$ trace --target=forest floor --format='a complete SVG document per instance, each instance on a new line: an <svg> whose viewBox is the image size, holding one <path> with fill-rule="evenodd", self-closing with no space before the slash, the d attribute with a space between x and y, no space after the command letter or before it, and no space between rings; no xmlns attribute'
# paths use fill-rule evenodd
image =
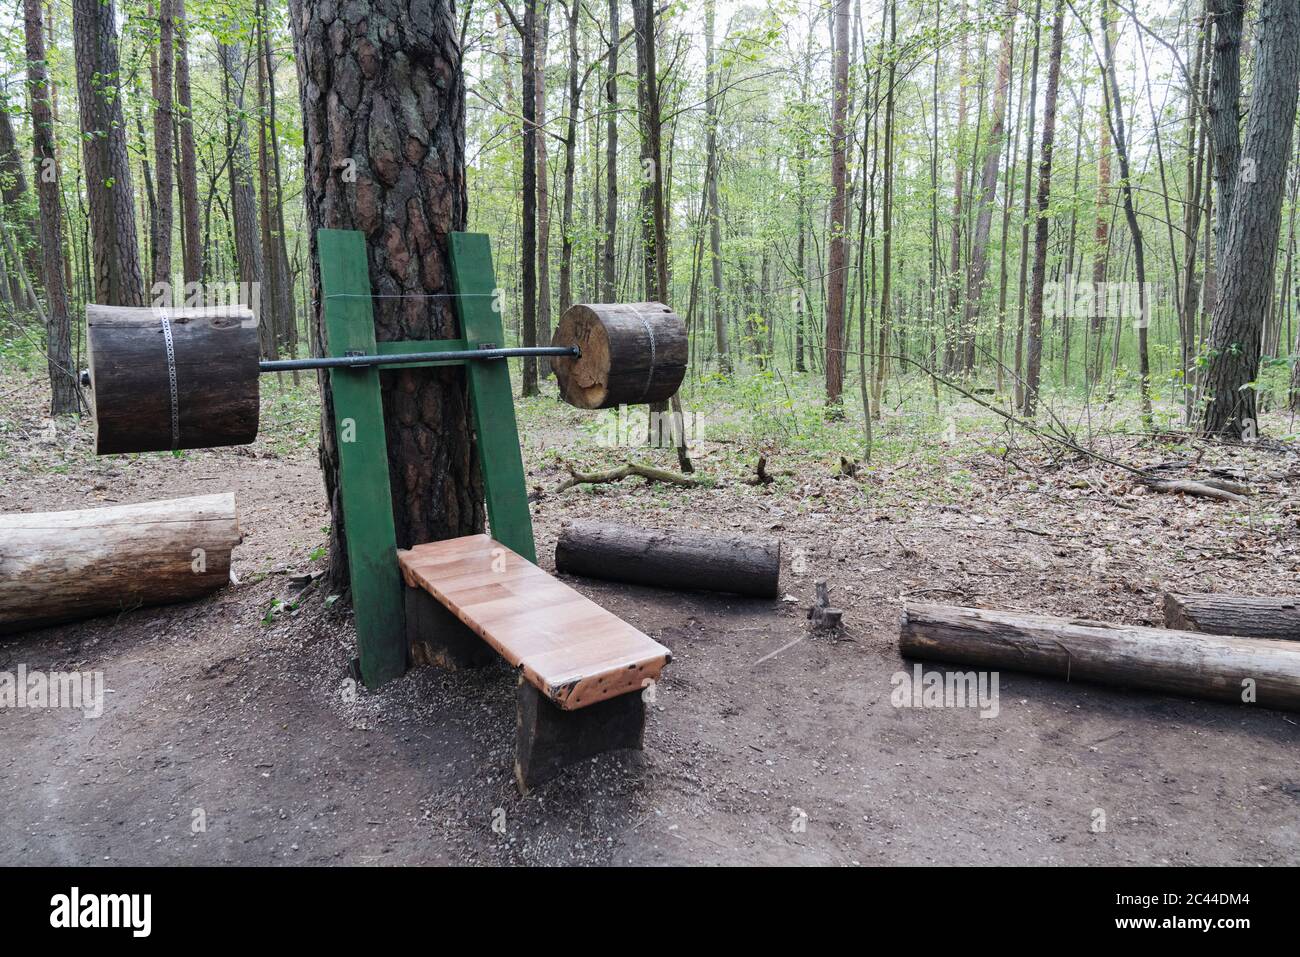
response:
<svg viewBox="0 0 1300 957"><path fill-rule="evenodd" d="M345 694L354 636L347 606L300 579L322 565L328 518L316 463L314 383L295 389L264 380L264 431L249 448L94 458L89 421L48 421L38 365L0 369L0 511L54 510L234 490L245 536L233 562L238 583L206 600L32 632L0 641L0 669L103 670L110 690L102 717L58 710L0 710L0 864L398 863L1300 864L1300 716L1002 672L997 716L971 708L894 708L891 677L912 667L897 652L897 617L908 599L1158 625L1161 590L1294 594L1300 569L1300 458L1285 445L1244 449L1129 434L1115 421L1092 440L1110 456L1141 465L1170 462L1181 475L1225 468L1255 488L1249 506L1150 493L1119 470L1006 431L997 418L967 401L939 415L886 406L872 465L844 477L838 456L856 446L860 423L829 426L779 385L747 393L725 408L707 390L686 395L688 407L713 409L692 452L707 485L692 490L627 482L555 492L566 468L617 465L629 451L600 445L601 422L546 398L519 403L540 560L549 569L562 520L592 516L653 526L714 528L782 539L782 600L758 601L571 579L571 584L673 650L648 721L644 756L599 756L520 799L513 783L514 683L506 667L451 673L419 668L376 693ZM811 634L804 619L816 577L826 577L847 624L838 638ZM767 452L771 485L748 485L759 450ZM1295 423L1275 415L1264 431L1294 437ZM671 467L672 453L635 449L637 457Z"/></svg>

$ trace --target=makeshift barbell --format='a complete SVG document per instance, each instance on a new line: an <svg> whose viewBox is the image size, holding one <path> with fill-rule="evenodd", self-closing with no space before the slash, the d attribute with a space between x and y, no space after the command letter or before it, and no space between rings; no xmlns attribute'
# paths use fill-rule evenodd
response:
<svg viewBox="0 0 1300 957"><path fill-rule="evenodd" d="M672 310L660 303L574 305L561 319L550 346L500 348L494 343L469 344L463 340L379 344L376 352L279 360L259 360L257 319L248 307L141 308L87 305L88 372L82 378L92 389L97 454L174 450L246 444L254 440L258 431L259 374L297 370L334 370L489 361L526 356L551 359L563 399L581 409L598 409L666 400L677 391L686 371L687 342L684 324Z"/></svg>

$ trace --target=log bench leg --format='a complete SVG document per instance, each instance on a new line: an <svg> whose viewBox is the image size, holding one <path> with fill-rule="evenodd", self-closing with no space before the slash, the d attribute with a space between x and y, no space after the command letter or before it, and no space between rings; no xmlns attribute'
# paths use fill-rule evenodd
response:
<svg viewBox="0 0 1300 957"><path fill-rule="evenodd" d="M645 714L641 693L629 693L572 711L561 710L520 674L517 695L517 736L515 773L520 792L524 794L555 775L565 766L606 751L625 749L642 750Z"/></svg>
<svg viewBox="0 0 1300 957"><path fill-rule="evenodd" d="M413 664L433 665L450 670L484 667L498 659L494 650L458 618L424 590L407 586L405 590L406 632L410 658Z"/></svg>

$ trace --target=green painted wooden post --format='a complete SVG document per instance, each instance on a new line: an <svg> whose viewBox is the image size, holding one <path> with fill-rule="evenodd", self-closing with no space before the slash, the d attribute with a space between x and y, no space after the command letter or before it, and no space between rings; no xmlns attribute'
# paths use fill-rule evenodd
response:
<svg viewBox="0 0 1300 957"><path fill-rule="evenodd" d="M331 369L329 375L334 406L340 488L361 674L365 686L372 688L405 673L407 658L402 585L397 560L385 428L377 368ZM376 345L365 240L361 232L323 229L318 232L321 284L329 356L343 356L350 352L375 353Z"/></svg>
<svg viewBox="0 0 1300 957"><path fill-rule="evenodd" d="M491 537L534 563L536 556L512 392L506 359L468 362L467 371ZM450 237L451 264L458 316L467 348L505 345L489 238L485 233L452 233Z"/></svg>

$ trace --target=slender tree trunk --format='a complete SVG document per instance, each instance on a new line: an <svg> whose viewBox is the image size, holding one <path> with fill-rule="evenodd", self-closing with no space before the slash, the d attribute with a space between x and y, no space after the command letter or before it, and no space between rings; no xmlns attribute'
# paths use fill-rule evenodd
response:
<svg viewBox="0 0 1300 957"><path fill-rule="evenodd" d="M185 0L173 0L176 36L176 65L175 92L180 142L179 163L182 204L182 225L184 236L184 279L186 284L203 282L203 250L200 236L197 173L197 160L193 127L193 110L188 49L189 26L186 20Z"/></svg>
<svg viewBox="0 0 1300 957"><path fill-rule="evenodd" d="M16 250L29 274L37 272L36 238L40 230L27 199L27 187L24 169L25 163L20 155L12 122L4 96L0 93L0 193L7 221L14 227ZM11 279L11 295L17 303L34 308L35 303L29 302L18 278L19 271L16 263Z"/></svg>
<svg viewBox="0 0 1300 957"><path fill-rule="evenodd" d="M174 164L172 147L173 143L172 119L174 114L173 82L175 75L175 25L173 0L160 0L159 13L159 38L156 101L154 116L154 150L156 177L156 212L153 223L153 283L166 284L171 283L171 270L174 184L172 174Z"/></svg>
<svg viewBox="0 0 1300 957"><path fill-rule="evenodd" d="M257 309L259 322L259 340L262 356L269 357L274 351L274 328L269 324L274 311L269 309L264 291L264 252L258 223L256 195L253 178L253 166L244 111L247 76L242 44L218 44L218 53L223 69L223 82L228 104L233 108L235 119L230 123L228 172L230 183L233 236L240 282L248 284L250 306Z"/></svg>
<svg viewBox="0 0 1300 957"><path fill-rule="evenodd" d="M72 357L68 294L65 282L65 261L52 104L52 91L47 62L40 0L24 0L27 71L31 105L34 171L39 210L38 241L42 256L41 271L46 300L47 369L51 387L51 413L56 416L78 411L79 397Z"/></svg>
<svg viewBox="0 0 1300 957"><path fill-rule="evenodd" d="M521 336L524 347L536 346L537 340L537 179L538 135L536 117L536 73L537 0L524 0L524 12L522 28L522 69L521 98L523 127L522 146L522 230L521 245L522 321ZM525 397L538 395L537 363L535 357L525 357L522 364L522 393Z"/></svg>
<svg viewBox="0 0 1300 957"><path fill-rule="evenodd" d="M1223 262L1227 227L1240 168L1240 64L1245 0L1210 0L1214 29L1212 73L1209 96L1210 135L1213 145L1214 182L1217 195L1218 218L1215 224L1216 261Z"/></svg>
<svg viewBox="0 0 1300 957"><path fill-rule="evenodd" d="M537 127L536 143L537 209L537 267L538 301L535 341L549 344L551 337L550 230L548 151L545 80L550 13L550 0L542 0L536 25L535 116ZM541 368L549 370L549 363L544 363Z"/></svg>
<svg viewBox="0 0 1300 957"><path fill-rule="evenodd" d="M83 154L92 238L95 301L104 305L138 306L144 305L142 276L134 210L134 197L120 95L116 16L112 0L73 0L74 55L80 107Z"/></svg>
<svg viewBox="0 0 1300 957"><path fill-rule="evenodd" d="M580 102L578 26L581 9L579 0L567 0L568 80L564 183L562 206L562 246L558 296L561 315L572 303L574 185L576 172L577 120Z"/></svg>
<svg viewBox="0 0 1300 957"><path fill-rule="evenodd" d="M1037 194L1037 218L1035 226L1035 246L1030 295L1024 412L1027 417L1033 417L1037 411L1042 348L1043 305L1049 225L1047 215L1050 202L1052 165L1063 36L1064 0L1056 0L1044 102L1042 143Z"/></svg>
<svg viewBox="0 0 1300 957"><path fill-rule="evenodd" d="M1026 117L1026 137L1025 174L1023 191L1018 286L1018 302L1014 360L1013 364L1014 392L1014 406L1022 409L1025 399L1025 382L1022 374L1025 355L1024 343L1027 297L1027 287L1029 252L1029 230L1031 219L1031 187L1035 142L1037 91L1041 33L1041 0L1035 0L1035 11L1031 21L1034 38L1030 77L1030 95L1028 111Z"/></svg>
<svg viewBox="0 0 1300 957"><path fill-rule="evenodd" d="M706 176L706 215L708 220L711 273L710 312L720 372L727 376L732 372L726 323L722 307L723 295L723 282L720 209L718 179L720 174L720 164L717 141L718 120L716 94L718 83L714 50L716 0L705 0L704 14L705 18ZM800 349L799 362L802 367L802 316L797 321L799 325ZM802 231L800 237L800 256L802 256Z"/></svg>
<svg viewBox="0 0 1300 957"><path fill-rule="evenodd" d="M1152 412L1150 389L1149 334L1149 307L1146 284L1144 240L1138 219L1133 195L1128 145L1114 59L1114 49L1109 21L1109 5L1103 0L1102 8L1103 26L1103 44L1107 82L1105 97L1121 179L1120 187L1125 215L1131 238L1136 280L1138 286L1139 314L1135 319L1138 341L1141 409L1145 426L1150 429Z"/></svg>
<svg viewBox="0 0 1300 957"><path fill-rule="evenodd" d="M606 190L602 264L601 297L604 302L616 302L616 241L618 217L618 176L617 165L618 143L618 69L620 45L619 0L609 0L609 24L610 38L606 82Z"/></svg>
<svg viewBox="0 0 1300 957"><path fill-rule="evenodd" d="M835 0L832 9L835 45L833 53L831 148L832 192L827 267L827 298L825 344L826 404L833 413L840 404L843 384L848 253L847 246L847 139L846 121L848 94L849 34L849 0Z"/></svg>
<svg viewBox="0 0 1300 957"><path fill-rule="evenodd" d="M980 191L976 199L977 213L966 292L964 315L960 331L963 357L961 370L969 374L974 370L976 325L980 314L988 261L987 249L991 226L1002 148L1017 8L1017 0L1013 0L1006 13L1007 18L1000 43L989 133L984 144L985 154L980 183Z"/></svg>

